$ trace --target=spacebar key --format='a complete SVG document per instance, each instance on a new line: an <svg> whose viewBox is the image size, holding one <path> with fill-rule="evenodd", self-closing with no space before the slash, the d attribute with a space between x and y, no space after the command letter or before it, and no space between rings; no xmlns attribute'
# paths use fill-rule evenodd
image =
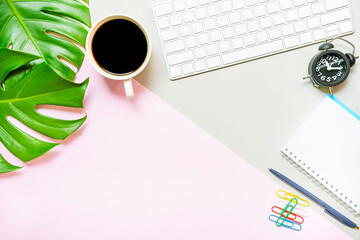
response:
<svg viewBox="0 0 360 240"><path fill-rule="evenodd" d="M273 41L271 42L242 49L225 54L222 55L223 62L225 65L228 64L246 60L249 59L260 57L269 54L274 53L283 49L283 45L282 40L276 40L278 41Z"/></svg>

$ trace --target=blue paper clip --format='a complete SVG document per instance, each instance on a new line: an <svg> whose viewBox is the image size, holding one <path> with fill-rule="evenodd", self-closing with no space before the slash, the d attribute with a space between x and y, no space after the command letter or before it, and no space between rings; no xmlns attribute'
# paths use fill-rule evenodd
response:
<svg viewBox="0 0 360 240"><path fill-rule="evenodd" d="M299 224L290 220L286 219L283 219L282 217L280 218L284 220L282 226L283 226L296 231L300 231L302 228L303 227ZM273 222L276 222L277 221L279 217L275 215L269 215L269 220Z"/></svg>

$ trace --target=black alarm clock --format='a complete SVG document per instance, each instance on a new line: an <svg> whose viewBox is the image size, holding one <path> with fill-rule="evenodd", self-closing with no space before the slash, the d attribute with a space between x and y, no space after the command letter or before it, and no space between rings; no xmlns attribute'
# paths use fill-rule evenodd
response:
<svg viewBox="0 0 360 240"><path fill-rule="evenodd" d="M308 73L310 74L302 79L310 78L313 83L314 87L325 87L329 88L330 93L333 94L333 87L334 87L344 82L348 76L350 72L350 68L355 64L356 60L354 54L355 50L355 46L350 42L342 38L336 38L327 41L319 46L319 53L314 56L311 60L308 67ZM353 53L344 53L340 51L334 49L333 50L334 46L331 42L337 39L342 40L350 44L353 48Z"/></svg>

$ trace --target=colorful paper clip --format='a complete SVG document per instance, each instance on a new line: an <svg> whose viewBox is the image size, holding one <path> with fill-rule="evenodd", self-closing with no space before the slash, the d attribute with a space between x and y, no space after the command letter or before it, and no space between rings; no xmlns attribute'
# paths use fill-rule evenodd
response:
<svg viewBox="0 0 360 240"><path fill-rule="evenodd" d="M285 208L284 208L280 214L280 215L277 220L276 223L277 226L282 226L285 221L288 217L289 215L296 206L298 204L298 200L296 198L292 198L288 203ZM284 214L286 210L287 212L287 213L284 218L282 217ZM290 204L293 202L295 202L295 204L293 205ZM279 222L279 220L284 220L281 222ZM289 208L290 206L290 210Z"/></svg>
<svg viewBox="0 0 360 240"><path fill-rule="evenodd" d="M287 196L291 196L293 198L298 198L296 199L301 200L297 203L302 206L307 207L310 205L309 201L306 200L301 198L298 196L294 194L287 192L283 190L278 190L277 195L279 197L286 200L290 200L290 197ZM282 192L285 194L280 194L280 192Z"/></svg>
<svg viewBox="0 0 360 240"><path fill-rule="evenodd" d="M292 212L300 216L304 217L308 217L309 215L309 213L304 209L298 205L297 204L296 208L294 208ZM288 203L282 200L280 200L277 202L277 206L281 207L279 208L284 208L286 205Z"/></svg>
<svg viewBox="0 0 360 240"><path fill-rule="evenodd" d="M297 223L302 224L304 222L304 218L302 216L298 215L292 211L287 218L288 219ZM284 208L281 208L277 206L273 206L271 209L273 212L279 215L280 215L280 214L283 209ZM288 211L285 211L285 213L288 213ZM282 217L285 217L285 215L282 215Z"/></svg>
<svg viewBox="0 0 360 240"><path fill-rule="evenodd" d="M282 226L292 229L296 231L300 231L302 228L302 226L298 223L294 222L290 220L285 219L284 222L284 224ZM269 220L275 222L277 221L278 217L279 216L273 215L269 215Z"/></svg>

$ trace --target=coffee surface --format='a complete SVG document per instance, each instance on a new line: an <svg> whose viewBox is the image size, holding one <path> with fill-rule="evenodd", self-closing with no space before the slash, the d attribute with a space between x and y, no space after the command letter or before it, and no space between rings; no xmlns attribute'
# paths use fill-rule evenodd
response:
<svg viewBox="0 0 360 240"><path fill-rule="evenodd" d="M103 24L96 32L93 38L92 45L92 49L93 55L98 65L107 72L118 75L124 75L129 74L137 70L143 63L147 54L147 41L145 35L137 25L127 20L121 19L114 19Z"/></svg>

